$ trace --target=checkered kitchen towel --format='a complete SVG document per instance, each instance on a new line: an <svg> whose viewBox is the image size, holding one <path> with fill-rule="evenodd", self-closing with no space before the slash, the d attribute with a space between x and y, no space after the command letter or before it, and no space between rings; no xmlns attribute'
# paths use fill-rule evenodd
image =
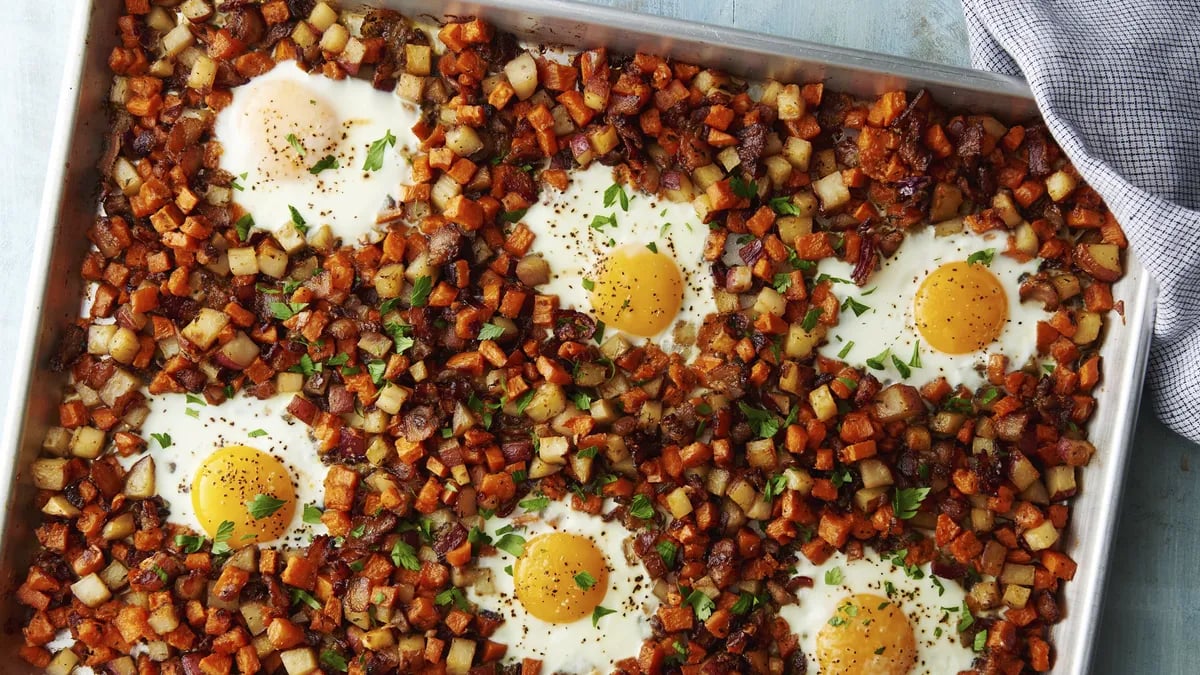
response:
<svg viewBox="0 0 1200 675"><path fill-rule="evenodd" d="M1133 249L1158 282L1160 293L1149 373L1151 401L1157 414L1170 428L1200 443L1200 3L1195 0L963 0L974 66L1023 77L1029 82L1049 129L1086 181L1101 194L1125 229Z"/></svg>

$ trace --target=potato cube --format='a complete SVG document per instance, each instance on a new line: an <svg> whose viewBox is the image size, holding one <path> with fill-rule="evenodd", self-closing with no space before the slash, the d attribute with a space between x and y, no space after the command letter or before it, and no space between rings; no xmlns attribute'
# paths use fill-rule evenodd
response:
<svg viewBox="0 0 1200 675"><path fill-rule="evenodd" d="M1077 180L1070 174L1061 170L1052 174L1046 178L1046 183L1047 193L1053 201L1058 202L1065 198L1074 190L1077 185Z"/></svg>
<svg viewBox="0 0 1200 675"><path fill-rule="evenodd" d="M259 270L257 255L252 247L239 247L232 248L227 251L228 262L230 273L236 276L253 275L258 274Z"/></svg>
<svg viewBox="0 0 1200 675"><path fill-rule="evenodd" d="M91 573L71 585L72 593L85 605L92 608L98 607L108 601L112 596L109 589L96 573Z"/></svg>
<svg viewBox="0 0 1200 675"><path fill-rule="evenodd" d="M282 663L288 675L310 675L318 671L319 666L312 648L302 647L281 652L279 655Z"/></svg>
<svg viewBox="0 0 1200 675"><path fill-rule="evenodd" d="M217 65L215 61L206 55L198 55L196 60L193 64L186 82L187 87L198 90L205 90L210 88L214 83L217 71Z"/></svg>
<svg viewBox="0 0 1200 675"><path fill-rule="evenodd" d="M308 18L308 23L312 25L317 31L324 32L336 23L338 19L338 12L326 2L320 2L313 7Z"/></svg>
<svg viewBox="0 0 1200 675"><path fill-rule="evenodd" d="M836 416L837 412L837 405L827 385L822 385L809 393L809 401L819 421L824 422Z"/></svg>
<svg viewBox="0 0 1200 675"><path fill-rule="evenodd" d="M93 427L86 426L75 429L70 446L71 452L74 456L92 460L101 454L106 440L105 432Z"/></svg>
<svg viewBox="0 0 1200 675"><path fill-rule="evenodd" d="M840 172L835 171L813 183L813 189L821 203L822 210L826 212L835 211L847 203L850 199L849 191Z"/></svg>
<svg viewBox="0 0 1200 675"><path fill-rule="evenodd" d="M667 495L666 500L668 509L675 519L681 519L690 514L693 510L693 506L684 487L678 487Z"/></svg>
<svg viewBox="0 0 1200 675"><path fill-rule="evenodd" d="M783 87L779 92L776 99L779 120L797 120L804 116L805 110L805 103L800 94L800 87L795 84L790 84Z"/></svg>
<svg viewBox="0 0 1200 675"><path fill-rule="evenodd" d="M1030 529L1023 533L1024 540L1031 550L1038 551L1046 549L1055 544L1061 535L1050 520L1046 520L1036 527Z"/></svg>
<svg viewBox="0 0 1200 675"><path fill-rule="evenodd" d="M783 149L783 156L796 170L803 171L808 171L812 155L813 146L810 141L797 137L792 136L787 139Z"/></svg>
<svg viewBox="0 0 1200 675"><path fill-rule="evenodd" d="M504 65L504 73L517 96L520 100L526 100L534 93L538 84L538 75L536 63L532 55L528 52L524 52Z"/></svg>
<svg viewBox="0 0 1200 675"><path fill-rule="evenodd" d="M202 308L196 317L181 332L181 336L201 350L207 350L215 341L220 333L228 324L230 320L226 314L218 310L207 308Z"/></svg>

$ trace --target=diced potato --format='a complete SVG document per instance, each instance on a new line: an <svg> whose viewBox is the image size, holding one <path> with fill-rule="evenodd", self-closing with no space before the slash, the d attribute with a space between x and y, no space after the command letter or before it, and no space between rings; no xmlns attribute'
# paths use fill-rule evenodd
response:
<svg viewBox="0 0 1200 675"><path fill-rule="evenodd" d="M477 646L474 640L463 638L453 638L449 650L446 656L446 672L450 675L465 675L470 671L475 652Z"/></svg>
<svg viewBox="0 0 1200 675"><path fill-rule="evenodd" d="M791 136L787 140L783 148L783 157L797 170L804 172L808 171L812 156L812 142L795 136Z"/></svg>
<svg viewBox="0 0 1200 675"><path fill-rule="evenodd" d="M257 260L260 273L276 279L280 279L285 277L288 263L288 256L280 249L270 245L264 245L259 250L257 256Z"/></svg>
<svg viewBox="0 0 1200 675"><path fill-rule="evenodd" d="M1120 257L1120 248L1113 244L1095 243L1097 244L1078 244L1075 249L1075 261L1076 265L1100 281L1112 282L1118 280L1123 273Z"/></svg>
<svg viewBox="0 0 1200 675"><path fill-rule="evenodd" d="M69 453L72 432L62 427L50 427L43 439L42 446L43 451L62 458Z"/></svg>
<svg viewBox="0 0 1200 675"><path fill-rule="evenodd" d="M855 506L861 511L866 512L872 512L882 504L887 499L888 489L884 487L867 488L865 487L856 491L854 497Z"/></svg>
<svg viewBox="0 0 1200 675"><path fill-rule="evenodd" d="M744 511L748 511L759 497L758 491L746 480L742 478L738 478L729 483L726 496Z"/></svg>
<svg viewBox="0 0 1200 675"><path fill-rule="evenodd" d="M223 312L209 308L201 308L197 316L181 332L181 336L201 350L207 350L213 344L220 333L228 324L231 319Z"/></svg>
<svg viewBox="0 0 1200 675"><path fill-rule="evenodd" d="M684 487L678 487L667 495L666 500L668 510L675 519L681 519L690 514L693 510L693 506Z"/></svg>
<svg viewBox="0 0 1200 675"><path fill-rule="evenodd" d="M126 475L125 483L123 491L127 498L138 500L151 498L156 494L155 471L155 462L152 456L147 455L139 460L131 467Z"/></svg>
<svg viewBox="0 0 1200 675"><path fill-rule="evenodd" d="M115 182L126 196L132 196L138 193L142 186L143 182L132 163L124 157L118 157L114 163L112 174Z"/></svg>
<svg viewBox="0 0 1200 675"><path fill-rule="evenodd" d="M255 251L252 247L238 247L227 250L228 261L230 273L236 276L251 275L257 275L259 270L257 255Z"/></svg>
<svg viewBox="0 0 1200 675"><path fill-rule="evenodd" d="M349 29L338 23L334 23L325 30L319 43L322 50L334 54L340 54L345 49L350 38Z"/></svg>
<svg viewBox="0 0 1200 675"><path fill-rule="evenodd" d="M1006 190L1002 190L993 197L992 206L1000 217L1009 228L1013 227L1021 223L1023 219L1010 193Z"/></svg>
<svg viewBox="0 0 1200 675"><path fill-rule="evenodd" d="M179 55L183 51L194 43L194 37L186 24L179 24L173 28L163 36L162 43L165 57L173 58Z"/></svg>
<svg viewBox="0 0 1200 675"><path fill-rule="evenodd" d="M1013 451L1009 467L1010 477L1019 491L1023 491L1040 478L1039 472L1029 459L1025 455L1018 451Z"/></svg>
<svg viewBox="0 0 1200 675"><path fill-rule="evenodd" d="M42 513L52 516L71 518L77 516L81 513L79 509L69 502L65 496L61 494L56 494L49 498L42 509Z"/></svg>
<svg viewBox="0 0 1200 675"><path fill-rule="evenodd" d="M805 102L801 97L799 85L793 84L787 84L779 92L776 99L776 105L778 112L778 118L781 120L797 120L804 116L805 110Z"/></svg>
<svg viewBox="0 0 1200 675"><path fill-rule="evenodd" d="M1076 275L1065 272L1051 275L1051 282L1060 299L1065 300L1076 296L1080 294L1082 289L1079 279Z"/></svg>
<svg viewBox="0 0 1200 675"><path fill-rule="evenodd" d="M835 151L832 149L823 149L814 154L812 160L812 170L818 177L824 177L839 170Z"/></svg>
<svg viewBox="0 0 1200 675"><path fill-rule="evenodd" d="M430 75L431 71L432 50L429 46L412 44L405 44L406 68L407 72L414 75L423 76Z"/></svg>
<svg viewBox="0 0 1200 675"><path fill-rule="evenodd" d="M1068 465L1057 465L1046 470L1045 485L1051 501L1059 501L1074 495L1077 489L1075 467Z"/></svg>
<svg viewBox="0 0 1200 675"><path fill-rule="evenodd" d="M789 358L797 359L809 356L820 340L822 331L818 328L811 331L804 330L803 326L797 322L790 325L788 334L784 344L784 354Z"/></svg>
<svg viewBox="0 0 1200 675"><path fill-rule="evenodd" d="M973 600L976 611L990 609L998 605L1000 601L999 585L994 581L979 581L971 588L970 597Z"/></svg>
<svg viewBox="0 0 1200 675"><path fill-rule="evenodd" d="M984 508L973 508L971 511L971 526L973 530L981 532L987 532L994 529L995 521L995 515L991 510Z"/></svg>
<svg viewBox="0 0 1200 675"><path fill-rule="evenodd" d="M705 489L712 494L719 496L724 496L727 492L730 485L731 475L728 470L718 467L712 467L705 479Z"/></svg>
<svg viewBox="0 0 1200 675"><path fill-rule="evenodd" d="M106 405L115 406L122 399L142 386L141 381L132 373L124 369L115 369L99 392L99 397Z"/></svg>
<svg viewBox="0 0 1200 675"><path fill-rule="evenodd" d="M701 190L705 190L711 185L723 179L725 174L719 166L715 164L709 164L696 168L692 173L692 180L696 186Z"/></svg>
<svg viewBox="0 0 1200 675"><path fill-rule="evenodd" d="M74 431L70 446L71 452L74 456L89 459L93 459L99 456L103 449L106 439L105 432L93 427L86 426L78 428Z"/></svg>
<svg viewBox="0 0 1200 675"><path fill-rule="evenodd" d="M87 350L90 355L102 356L108 354L108 349L113 335L115 334L119 327L114 324L105 324L101 325L93 324L88 327L87 344Z"/></svg>
<svg viewBox="0 0 1200 675"><path fill-rule="evenodd" d="M312 47L318 43L319 35L309 22L298 22L292 32L291 38L300 48L305 49Z"/></svg>
<svg viewBox="0 0 1200 675"><path fill-rule="evenodd" d="M809 393L809 402L818 420L824 422L836 416L837 412L837 405L827 385L822 385Z"/></svg>
<svg viewBox="0 0 1200 675"><path fill-rule="evenodd" d="M1027 604L1031 593L1031 589L1023 586L1010 584L1005 587L1002 601L1007 606L1016 609L1024 608Z"/></svg>
<svg viewBox="0 0 1200 675"><path fill-rule="evenodd" d="M1047 194L1053 201L1057 202L1061 201L1071 193L1077 185L1077 180L1070 174L1064 171L1060 170L1046 177L1046 181Z"/></svg>
<svg viewBox="0 0 1200 675"><path fill-rule="evenodd" d="M754 314L769 314L775 316L782 316L786 310L786 299L772 287L766 286L759 293L753 308Z"/></svg>
<svg viewBox="0 0 1200 675"><path fill-rule="evenodd" d="M449 173L444 173L437 180L431 189L431 201L437 209L444 211L452 199L462 193L462 187Z"/></svg>
<svg viewBox="0 0 1200 675"><path fill-rule="evenodd" d="M767 470L771 470L775 468L777 464L776 448L773 439L756 439L746 444L746 453L747 463L752 467Z"/></svg>
<svg viewBox="0 0 1200 675"><path fill-rule="evenodd" d="M275 384L277 393L292 393L301 391L303 384L303 375L300 373L294 373L285 371L276 374Z"/></svg>
<svg viewBox="0 0 1200 675"><path fill-rule="evenodd" d="M526 100L536 91L538 83L538 76L536 63L532 55L528 52L524 52L504 65L505 74L517 97L521 100Z"/></svg>
<svg viewBox="0 0 1200 675"><path fill-rule="evenodd" d="M96 573L91 573L71 585L72 593L85 605L92 608L97 607L111 599L111 593L109 589Z"/></svg>
<svg viewBox="0 0 1200 675"><path fill-rule="evenodd" d="M821 203L821 208L826 212L832 212L845 205L850 199L849 191L840 172L835 171L813 183L813 189Z"/></svg>
<svg viewBox="0 0 1200 675"><path fill-rule="evenodd" d="M1039 525L1024 532L1023 535L1024 540L1031 550L1038 551L1046 549L1055 544L1061 535L1050 520L1046 520Z"/></svg>
<svg viewBox="0 0 1200 675"><path fill-rule="evenodd" d="M543 383L535 392L524 412L529 417L536 422L544 422L556 416L565 410L567 403L567 398L561 386L553 383Z"/></svg>
<svg viewBox="0 0 1200 675"><path fill-rule="evenodd" d="M193 64L186 82L187 87L198 90L205 90L210 88L214 83L217 71L217 63L206 55L200 55Z"/></svg>
<svg viewBox="0 0 1200 675"><path fill-rule="evenodd" d="M180 622L178 613L173 605L165 604L153 610L148 618L148 623L158 634L162 635L175 630L179 627ZM243 614L248 607L261 607L261 603L248 603L243 606Z"/></svg>
<svg viewBox="0 0 1200 675"><path fill-rule="evenodd" d="M318 670L319 666L312 648L302 647L281 652L279 655L281 661L288 675L310 675Z"/></svg>
<svg viewBox="0 0 1200 675"><path fill-rule="evenodd" d="M1023 222L1017 226L1014 232L1014 248L1019 251L1028 255L1036 255L1039 248L1039 242L1036 232L1028 222Z"/></svg>
<svg viewBox="0 0 1200 675"><path fill-rule="evenodd" d="M568 439L562 436L548 436L539 438L538 449L538 455L544 461L551 464L561 465L566 463L566 455L570 447Z"/></svg>
<svg viewBox="0 0 1200 675"><path fill-rule="evenodd" d="M773 155L766 158L764 162L767 170L767 174L773 186L780 187L785 184L793 172L793 168L787 159L780 155Z"/></svg>
<svg viewBox="0 0 1200 675"><path fill-rule="evenodd" d="M876 458L868 458L860 461L858 464L864 487L871 488L890 486L895 482L892 474L886 463Z"/></svg>
<svg viewBox="0 0 1200 675"><path fill-rule="evenodd" d="M79 661L79 657L72 650L64 648L56 654L44 670L45 675L70 675L75 669Z"/></svg>
<svg viewBox="0 0 1200 675"><path fill-rule="evenodd" d="M741 160L735 147L731 146L720 151L717 156L717 162L724 168L726 172L731 172L741 164Z"/></svg>
<svg viewBox="0 0 1200 675"><path fill-rule="evenodd" d="M590 144L597 155L604 155L616 148L620 140L617 131L613 125L609 124L597 128L587 133Z"/></svg>
<svg viewBox="0 0 1200 675"><path fill-rule="evenodd" d="M392 263L380 267L374 278L374 284L376 291L381 298L396 298L402 295L405 283L405 269L402 263Z"/></svg>
<svg viewBox="0 0 1200 675"><path fill-rule="evenodd" d="M457 126L446 132L446 146L454 152L458 157L468 157L483 149L484 144L474 129L468 126Z"/></svg>
<svg viewBox="0 0 1200 675"><path fill-rule="evenodd" d="M811 492L815 482L810 473L801 467L790 467L783 472L787 482L788 489L797 491L804 496L808 496Z"/></svg>
<svg viewBox="0 0 1200 675"><path fill-rule="evenodd" d="M232 339L224 344L219 351L219 360L222 365L233 368L242 369L249 367L259 355L260 351L259 345L248 337L245 333L238 331Z"/></svg>
<svg viewBox="0 0 1200 675"><path fill-rule="evenodd" d="M136 530L136 524L132 513L126 512L112 519L105 524L101 532L101 537L107 541L121 540L133 535Z"/></svg>
<svg viewBox="0 0 1200 675"><path fill-rule="evenodd" d="M325 2L320 2L313 7L308 18L308 23L312 25L316 30L323 32L338 22L338 13L331 5Z"/></svg>
<svg viewBox="0 0 1200 675"><path fill-rule="evenodd" d="M935 223L953 218L958 215L958 211L963 201L961 189L951 183L939 183L934 186L930 204L929 221Z"/></svg>
<svg viewBox="0 0 1200 675"><path fill-rule="evenodd" d="M1003 568L999 578L1002 584L1014 584L1026 586L1033 586L1035 579L1035 567L1030 565L1011 563L1006 563Z"/></svg>
<svg viewBox="0 0 1200 675"><path fill-rule="evenodd" d="M98 573L101 580L107 588L114 590L118 590L125 586L128 578L128 568L119 561L113 560L107 567Z"/></svg>
<svg viewBox="0 0 1200 675"><path fill-rule="evenodd" d="M205 21L212 16L214 11L210 0L185 0L179 7L182 16L190 21L199 23Z"/></svg>

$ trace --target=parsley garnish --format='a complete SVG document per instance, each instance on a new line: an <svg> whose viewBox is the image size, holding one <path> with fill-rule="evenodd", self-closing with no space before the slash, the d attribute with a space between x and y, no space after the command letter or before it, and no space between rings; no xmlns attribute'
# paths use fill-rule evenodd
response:
<svg viewBox="0 0 1200 675"><path fill-rule="evenodd" d="M778 214L788 216L800 216L800 209L793 203L790 197L773 197L769 202L770 207Z"/></svg>
<svg viewBox="0 0 1200 675"><path fill-rule="evenodd" d="M267 435L266 431L260 428L261 429L255 429L251 431L246 435L251 438L255 438L262 437Z"/></svg>
<svg viewBox="0 0 1200 675"><path fill-rule="evenodd" d="M212 548L213 555L221 555L229 552L231 549L227 542L231 537L233 533L235 525L232 521L225 520L219 524Z"/></svg>
<svg viewBox="0 0 1200 675"><path fill-rule="evenodd" d="M574 580L579 588L585 591L589 590L596 585L597 581L596 578L586 571L582 571L574 575Z"/></svg>
<svg viewBox="0 0 1200 675"><path fill-rule="evenodd" d="M302 518L303 522L314 525L321 524L323 511L314 504L307 504L304 506Z"/></svg>
<svg viewBox="0 0 1200 675"><path fill-rule="evenodd" d="M755 181L746 181L739 177L734 176L730 180L730 187L736 196L747 199L752 199L757 196L758 191L758 187Z"/></svg>
<svg viewBox="0 0 1200 675"><path fill-rule="evenodd" d="M656 549L659 553L667 567L670 568L674 566L676 556L678 552L678 546L669 540L664 539L656 544Z"/></svg>
<svg viewBox="0 0 1200 675"><path fill-rule="evenodd" d="M920 488L907 488L897 489L892 500L894 513L897 518L904 520L908 520L915 516L923 502L930 492L930 488L926 487Z"/></svg>
<svg viewBox="0 0 1200 675"><path fill-rule="evenodd" d="M641 519L651 519L654 515L654 506L648 497L643 494L638 494L634 496L630 505L629 512L633 517Z"/></svg>
<svg viewBox="0 0 1200 675"><path fill-rule="evenodd" d="M774 500L774 498L783 493L788 484L787 477L782 474L778 474L767 479L764 488L764 499L769 502Z"/></svg>
<svg viewBox="0 0 1200 675"><path fill-rule="evenodd" d="M423 275L417 277L413 283L413 287L410 294L410 304L414 307L424 307L432 290L433 285L431 277Z"/></svg>
<svg viewBox="0 0 1200 675"><path fill-rule="evenodd" d="M254 219L250 213L246 213L235 222L235 227L239 240L243 242L248 241L249 232L255 225Z"/></svg>
<svg viewBox="0 0 1200 675"><path fill-rule="evenodd" d="M510 223L517 223L522 219L527 212L527 209L520 209L513 211L506 211L500 214L500 218L503 222Z"/></svg>
<svg viewBox="0 0 1200 675"><path fill-rule="evenodd" d="M845 358L849 353L855 344L854 341L848 341L845 345L838 353L838 358Z"/></svg>
<svg viewBox="0 0 1200 675"><path fill-rule="evenodd" d="M524 394L517 400L516 413L518 416L524 413L525 410L531 402L535 392L531 389Z"/></svg>
<svg viewBox="0 0 1200 675"><path fill-rule="evenodd" d="M921 368L922 366L920 355L920 343L915 341L912 355L908 363L909 366L913 368Z"/></svg>
<svg viewBox="0 0 1200 675"><path fill-rule="evenodd" d="M698 590L693 590L685 592L684 588L680 587L680 591L684 598L684 601L692 607L696 616L700 621L704 621L708 619L716 608L716 604L712 599L702 592Z"/></svg>
<svg viewBox="0 0 1200 675"><path fill-rule="evenodd" d="M597 456L598 450L597 446L590 446L580 450L576 453L578 457L583 458L593 458Z"/></svg>
<svg viewBox="0 0 1200 675"><path fill-rule="evenodd" d="M340 654L331 650L323 650L320 654L320 662L324 665L328 666L340 672L345 672L349 669L345 658Z"/></svg>
<svg viewBox="0 0 1200 675"><path fill-rule="evenodd" d="M585 411L590 409L592 402L590 395L585 392L577 391L572 396L573 402L578 409Z"/></svg>
<svg viewBox="0 0 1200 675"><path fill-rule="evenodd" d="M365 365L373 383L377 385L381 384L387 368L387 362L380 360L372 360Z"/></svg>
<svg viewBox="0 0 1200 675"><path fill-rule="evenodd" d="M547 508L550 502L549 496L541 495L529 498L519 502L519 506L526 511L530 511L539 512Z"/></svg>
<svg viewBox="0 0 1200 675"><path fill-rule="evenodd" d="M201 397L194 394L188 393L185 398L188 404L193 404L201 406L207 406L207 403L205 399Z"/></svg>
<svg viewBox="0 0 1200 675"><path fill-rule="evenodd" d="M890 358L892 363L903 378L909 378L911 375L911 370L908 365L901 360L894 354L890 356Z"/></svg>
<svg viewBox="0 0 1200 675"><path fill-rule="evenodd" d="M281 500L269 495L259 493L250 500L245 503L248 511L255 520L259 520L269 517L275 513L287 503L285 500Z"/></svg>
<svg viewBox="0 0 1200 675"><path fill-rule="evenodd" d="M965 600L964 601L959 609L960 613L960 617L957 626L958 632L961 633L965 631L973 625L975 621L973 616Z"/></svg>
<svg viewBox="0 0 1200 675"><path fill-rule="evenodd" d="M805 315L801 323L802 329L810 333L817 325L822 313L821 308L811 308Z"/></svg>
<svg viewBox="0 0 1200 675"><path fill-rule="evenodd" d="M988 248L973 253L968 256L967 261L968 264L980 264L987 266L991 264L994 258L996 248Z"/></svg>
<svg viewBox="0 0 1200 675"><path fill-rule="evenodd" d="M597 605L592 614L592 623L594 628L598 628L598 621L605 616L616 613L616 610L611 610L599 605Z"/></svg>
<svg viewBox="0 0 1200 675"><path fill-rule="evenodd" d="M391 551L391 558L396 567L412 571L417 571L421 569L421 564L413 547L402 540L398 539L394 544Z"/></svg>
<svg viewBox="0 0 1200 675"><path fill-rule="evenodd" d="M792 286L791 275L787 273L778 273L773 275L772 285L775 290L781 293L785 292Z"/></svg>
<svg viewBox="0 0 1200 675"><path fill-rule="evenodd" d="M505 533L495 543L496 548L507 552L516 557L520 557L523 553L526 540L519 535L511 533Z"/></svg>
<svg viewBox="0 0 1200 675"><path fill-rule="evenodd" d="M300 232L306 234L308 231L308 226L305 220L294 206L289 205L289 209L291 217L291 220L295 228Z"/></svg>
<svg viewBox="0 0 1200 675"><path fill-rule="evenodd" d="M988 387L980 399L981 405L988 405L999 397L1000 393L999 389L995 387Z"/></svg>
<svg viewBox="0 0 1200 675"><path fill-rule="evenodd" d="M773 438L780 428L780 424L777 418L768 411L754 408L748 405L743 401L739 401L738 406L741 411L747 418L747 422L760 438L768 439Z"/></svg>
<svg viewBox="0 0 1200 675"><path fill-rule="evenodd" d="M751 593L740 593L738 599L730 609L732 613L739 615L743 615L751 611L763 602L755 595Z"/></svg>
<svg viewBox="0 0 1200 675"><path fill-rule="evenodd" d="M620 184L615 183L605 190L603 203L605 208L610 208L619 201L621 210L628 212L630 200L628 195Z"/></svg>
<svg viewBox="0 0 1200 675"><path fill-rule="evenodd" d="M285 321L290 319L298 313L307 308L308 303L300 303L275 301L268 304L273 316L278 320Z"/></svg>
<svg viewBox="0 0 1200 675"><path fill-rule="evenodd" d="M340 168L339 162L335 156L331 155L326 155L326 156L313 165L309 170L310 174L316 175L327 169L335 169Z"/></svg>
<svg viewBox="0 0 1200 675"><path fill-rule="evenodd" d="M985 649L988 636L988 630L982 630L976 634L973 643L973 650L976 652L981 652Z"/></svg>
<svg viewBox="0 0 1200 675"><path fill-rule="evenodd" d="M182 550L187 553L195 553L200 550L205 540L203 536L177 534L174 538L175 544Z"/></svg>
<svg viewBox="0 0 1200 675"><path fill-rule="evenodd" d="M485 323L481 328L478 336L478 340L494 340L504 336L504 328L491 323Z"/></svg>
<svg viewBox="0 0 1200 675"><path fill-rule="evenodd" d="M190 417L197 419L199 419L199 411L191 408L185 408L185 414Z"/></svg>
<svg viewBox="0 0 1200 675"><path fill-rule="evenodd" d="M594 283L591 279L583 278L581 282L582 287L586 290L590 291L594 290Z"/></svg>
<svg viewBox="0 0 1200 675"><path fill-rule="evenodd" d="M839 377L835 379L840 383L844 385L848 390L852 392L857 390L858 386L858 382L850 378L846 377Z"/></svg>
<svg viewBox="0 0 1200 675"><path fill-rule="evenodd" d="M312 595L303 589L295 588L289 589L293 605L294 604L301 602L315 610L320 610L323 606Z"/></svg>
<svg viewBox="0 0 1200 675"><path fill-rule="evenodd" d="M151 436L155 441L159 443L160 447L165 449L172 445L172 441L171 436L167 433L152 433Z"/></svg>
<svg viewBox="0 0 1200 675"><path fill-rule="evenodd" d="M841 308L843 311L850 310L854 312L855 316L860 316L864 313L872 309L871 307L862 303L851 297L847 297L842 303Z"/></svg>
<svg viewBox="0 0 1200 675"><path fill-rule="evenodd" d="M296 152L301 157L305 157L305 151L299 140L294 133L289 133L286 138L288 143Z"/></svg>
<svg viewBox="0 0 1200 675"><path fill-rule="evenodd" d="M415 344L415 340L410 336L412 327L394 322L385 323L385 331L392 337L395 347L396 354L402 354L409 349Z"/></svg>
<svg viewBox="0 0 1200 675"><path fill-rule="evenodd" d="M890 348L888 348L876 356L866 360L866 365L871 368L877 370L884 370L884 360L890 355Z"/></svg>
<svg viewBox="0 0 1200 675"><path fill-rule="evenodd" d="M844 469L834 471L831 475L831 482L838 488L853 481L853 475L849 468L842 468Z"/></svg>
<svg viewBox="0 0 1200 675"><path fill-rule="evenodd" d="M607 216L595 215L589 226L593 229L600 230L604 227L609 226L616 227L618 224L614 213Z"/></svg>
<svg viewBox="0 0 1200 675"><path fill-rule="evenodd" d="M656 243L652 242L651 242L647 244L646 243L646 248L652 252L654 253L658 253L658 249Z"/></svg>
<svg viewBox="0 0 1200 675"><path fill-rule="evenodd" d="M378 139L371 144L365 161L363 167L363 171L373 171L381 169L383 164L383 154L387 146L394 146L396 142L396 138L389 129L382 138Z"/></svg>
<svg viewBox="0 0 1200 675"><path fill-rule="evenodd" d="M824 576L824 580L827 585L840 585L843 580L843 573L840 567L833 567L825 572Z"/></svg>

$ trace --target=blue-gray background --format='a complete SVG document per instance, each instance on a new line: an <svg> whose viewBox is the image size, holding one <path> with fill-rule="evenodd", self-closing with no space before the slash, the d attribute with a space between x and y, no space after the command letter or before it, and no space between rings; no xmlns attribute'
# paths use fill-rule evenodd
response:
<svg viewBox="0 0 1200 675"><path fill-rule="evenodd" d="M1110 575L1103 628L1098 639L1096 673L1200 673L1200 651L1195 648L1196 625L1200 622L1200 585L1195 578L1200 568L1200 491L1191 465L1198 449L1144 414L1139 422ZM37 0L8 0L6 64L0 72L0 211L0 289L14 299L22 298L63 64L62 42L68 32L73 2ZM587 0L604 5L963 66L969 65L965 29L958 0ZM0 411L8 405L7 386L14 366L12 357L22 309L20 301L0 301Z"/></svg>

